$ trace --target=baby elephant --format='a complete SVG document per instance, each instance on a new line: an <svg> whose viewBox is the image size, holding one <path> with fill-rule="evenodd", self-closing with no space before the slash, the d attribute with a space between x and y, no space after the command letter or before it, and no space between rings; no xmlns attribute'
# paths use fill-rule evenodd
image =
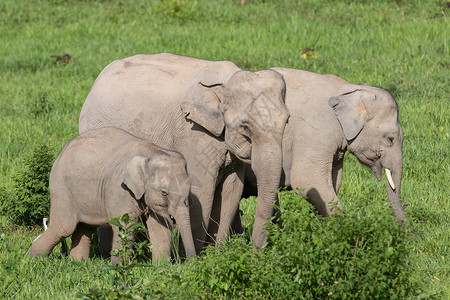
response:
<svg viewBox="0 0 450 300"><path fill-rule="evenodd" d="M190 181L186 171L186 162L180 153L162 149L147 141L138 138L116 128L104 128L85 132L68 143L57 158L52 168L50 176L50 194L51 202L49 227L30 247L28 254L32 256L49 255L56 244L66 237L72 235L72 248L69 254L77 260L88 259L92 235L97 227L107 224L109 218L117 217L127 213L133 218L147 217L146 223L153 248L152 256L155 261L164 256L169 259L172 223L171 216L176 219L187 256L195 255L195 251L190 222L189 203ZM113 226L113 250L121 246L117 227ZM112 263L118 263L118 257L111 257Z"/></svg>

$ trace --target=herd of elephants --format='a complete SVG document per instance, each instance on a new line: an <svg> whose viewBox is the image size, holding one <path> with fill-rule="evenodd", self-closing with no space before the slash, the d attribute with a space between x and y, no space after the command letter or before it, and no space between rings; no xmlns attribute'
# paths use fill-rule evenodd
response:
<svg viewBox="0 0 450 300"><path fill-rule="evenodd" d="M121 246L117 226L108 227L108 219L128 213L131 217L144 219L148 228L153 260L170 257L171 235L175 220L180 232L185 257L197 255L203 247L242 229L239 211L239 202L243 195L258 195L252 242L259 249L267 243L266 222L276 216L281 224L280 211L273 207L278 201L276 190L286 185L307 198L321 215L331 214L331 201L341 208L337 195L342 181L344 152L349 151L380 180L384 167L388 200L397 219L406 220L400 201L403 135L398 119L398 105L390 93L382 89L363 84L353 84L334 76L280 67L254 72L243 70L230 61L210 61L166 53L152 55L137 55L112 62L100 73L84 103L79 118L79 135L65 146L54 163L50 176L50 226L33 244L27 253L32 256L49 255L53 248L66 237L72 236L71 256L79 260L88 258L92 234L100 227L100 249L115 249ZM117 263L119 258L111 256L112 263Z"/></svg>

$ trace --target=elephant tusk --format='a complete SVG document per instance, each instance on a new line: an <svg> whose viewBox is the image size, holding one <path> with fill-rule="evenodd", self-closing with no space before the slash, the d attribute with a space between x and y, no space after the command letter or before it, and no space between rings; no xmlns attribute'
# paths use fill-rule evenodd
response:
<svg viewBox="0 0 450 300"><path fill-rule="evenodd" d="M386 177L393 191L394 189L395 191L395 185L392 178L391 171L389 169L385 168Z"/></svg>

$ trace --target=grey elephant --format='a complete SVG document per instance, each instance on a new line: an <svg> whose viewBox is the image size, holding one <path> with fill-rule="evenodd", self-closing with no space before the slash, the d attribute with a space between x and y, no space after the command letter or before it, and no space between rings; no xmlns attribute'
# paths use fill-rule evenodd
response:
<svg viewBox="0 0 450 300"><path fill-rule="evenodd" d="M400 220L406 220L400 201L400 194L402 174L402 152L403 134L398 119L398 106L392 95L385 90L365 85L353 84L335 76L318 74L301 70L285 68L272 68L283 75L287 86L286 103L291 116L285 130L283 140L283 179L280 185L300 189L299 193L307 198L323 216L330 214L330 202L335 201L341 207L337 194L341 185L344 155L347 150L358 158L362 164L372 169L377 179L381 179L383 167L385 169L387 182L387 195L395 216ZM255 186L256 182L251 169L247 167L245 196L256 194ZM238 222L236 231L240 230Z"/></svg>
<svg viewBox="0 0 450 300"><path fill-rule="evenodd" d="M66 237L71 235L72 241L71 256L77 260L88 259L92 235L97 227L107 224L109 219L128 213L133 218L147 217L146 223L150 239L153 245L152 258L158 260L163 257L170 258L171 232L173 225L170 216L175 217L188 256L195 256L195 248L190 225L189 200L190 181L186 169L186 163L181 154L162 149L147 141L138 138L122 130L114 128L103 128L103 129L88 131L73 139L66 145L55 161L50 174L50 224L47 230L33 243L28 252L31 256L49 255L56 244ZM117 249L120 245L117 226L112 226L113 232L112 248ZM118 263L118 258L113 256L111 259L113 263Z"/></svg>
<svg viewBox="0 0 450 300"><path fill-rule="evenodd" d="M229 235L231 222L237 210L243 189L245 163L249 163L256 176L259 198L252 238L255 245L262 248L267 239L263 224L273 216L273 203L277 201L277 195L273 192L279 185L282 168L282 137L289 114L284 102L285 84L281 75L272 69L255 72L241 70L230 61L210 61L172 54L165 53L152 55L138 55L112 62L98 76L82 108L79 121L80 134L91 129L112 126L119 127L164 148L180 152L186 158L188 174L191 180L191 222L197 252L201 249L206 239L207 230L219 240Z"/></svg>

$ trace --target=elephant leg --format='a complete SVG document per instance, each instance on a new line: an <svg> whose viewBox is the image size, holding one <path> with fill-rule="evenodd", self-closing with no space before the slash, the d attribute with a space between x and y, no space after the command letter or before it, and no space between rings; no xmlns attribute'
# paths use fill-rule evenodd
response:
<svg viewBox="0 0 450 300"><path fill-rule="evenodd" d="M279 224L277 225L281 228L283 228L283 223L281 217L281 212L279 199L277 197L276 203L275 201L274 214L273 212L274 219L272 221L273 224Z"/></svg>
<svg viewBox="0 0 450 300"><path fill-rule="evenodd" d="M83 223L79 223L75 231L72 235L72 245L70 253L70 256L79 261L85 259L85 260L89 259L91 240L93 234L95 230L95 227Z"/></svg>
<svg viewBox="0 0 450 300"><path fill-rule="evenodd" d="M190 207L189 206L190 214L191 226L196 252L199 255L206 241L207 234L213 205L213 201L216 188L216 181L205 179L202 180L194 175L190 175L191 179L191 184ZM190 174L200 174L205 173L205 170L194 170L200 173L194 173L190 170Z"/></svg>
<svg viewBox="0 0 450 300"><path fill-rule="evenodd" d="M222 205L221 206L219 227L217 233L217 240L222 240L228 237L233 219L238 211L239 206L239 202L241 197L244 186L243 187L244 177L244 166L238 168L235 172L231 173L224 179L222 184L221 193L219 199L214 199L214 201L221 201Z"/></svg>
<svg viewBox="0 0 450 300"><path fill-rule="evenodd" d="M160 260L164 258L166 259L170 259L171 237L171 230L168 225L163 218L151 213L146 222L147 227L149 235L150 241L153 247L152 250L152 261L155 262Z"/></svg>
<svg viewBox="0 0 450 300"><path fill-rule="evenodd" d="M41 234L33 243L29 249L27 254L30 256L48 256L56 245L60 242L65 238L65 234L58 230L56 226L50 225L48 229ZM69 231L69 236L71 233Z"/></svg>
<svg viewBox="0 0 450 300"><path fill-rule="evenodd" d="M335 157L335 159L333 162L332 171L332 175L334 190L336 194L338 194L342 181L343 166L344 156L344 152L343 154L342 152L341 157Z"/></svg>
<svg viewBox="0 0 450 300"><path fill-rule="evenodd" d="M221 219L219 218L221 217L222 205L223 205L221 195L222 197L222 191L223 185L221 184L216 188L214 196L213 205L213 206L211 210L210 218L206 236L205 239L205 245L215 245L217 239L217 235Z"/></svg>
<svg viewBox="0 0 450 300"><path fill-rule="evenodd" d="M112 229L110 225L103 225L98 228L99 252L100 251L101 258L110 258L111 254L112 244L112 239L113 233Z"/></svg>
<svg viewBox="0 0 450 300"><path fill-rule="evenodd" d="M52 199L52 203L58 205L53 205L50 210L50 223L47 230L42 233L33 243L28 251L28 255L33 256L39 256L43 255L48 256L56 245L61 242L65 243L65 238L73 234L77 226L78 220L71 203L68 191L57 184L53 184L53 187L50 187L50 198Z"/></svg>
<svg viewBox="0 0 450 300"><path fill-rule="evenodd" d="M43 255L48 256L56 245L61 242L67 237L71 235L75 231L77 224L76 217L71 214L61 214L57 212L51 210L50 213L51 219L50 224L47 230L35 241L33 243L28 252L28 255L33 256L39 256ZM57 198L54 194L53 197Z"/></svg>
<svg viewBox="0 0 450 300"><path fill-rule="evenodd" d="M115 250L120 248L121 246L121 242L119 236L119 228L116 226L111 226L112 236L111 245L112 249L110 250ZM110 258L111 262L113 265L117 265L119 262L120 257L111 254Z"/></svg>
<svg viewBox="0 0 450 300"><path fill-rule="evenodd" d="M335 192L335 187L333 186L332 173L332 161L331 163L320 166L309 164L304 164L300 167L294 163L291 173L291 187L295 190L302 196L307 197L309 202L313 205L320 214L325 216L333 213L329 204L332 202L336 203L338 208L342 208L338 198Z"/></svg>
<svg viewBox="0 0 450 300"><path fill-rule="evenodd" d="M239 208L236 212L236 213L231 224L231 233L234 234L242 234L244 231L241 221L240 213Z"/></svg>
<svg viewBox="0 0 450 300"><path fill-rule="evenodd" d="M117 250L118 249L122 246L120 237L119 236L119 228L116 226L111 226L112 235L111 242L111 251ZM120 257L111 254L113 253L111 252L110 260L113 265L117 265L119 263Z"/></svg>
<svg viewBox="0 0 450 300"><path fill-rule="evenodd" d="M119 236L119 228L116 226L109 226L111 227L112 235L112 242L111 240L112 251L119 249L123 246L121 238ZM121 259L124 259L129 260L130 258L130 254L128 251L125 256L126 257L122 257L116 256L111 254L110 258L112 264L117 265ZM130 249L134 246L133 245L135 237L134 235L127 236L129 241L127 245Z"/></svg>

